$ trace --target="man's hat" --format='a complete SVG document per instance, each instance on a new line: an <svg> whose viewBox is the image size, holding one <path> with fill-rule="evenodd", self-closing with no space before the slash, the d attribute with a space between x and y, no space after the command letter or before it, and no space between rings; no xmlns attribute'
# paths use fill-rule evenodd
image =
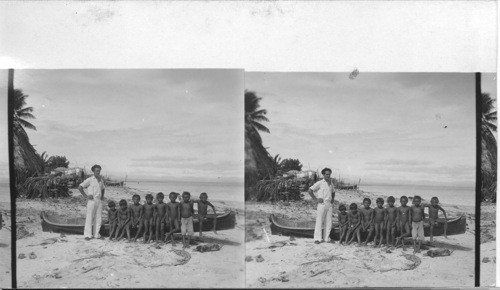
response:
<svg viewBox="0 0 500 290"><path fill-rule="evenodd" d="M329 168L324 168L321 172L322 175L326 174L325 173L325 171L330 171L331 174L332 172L333 171Z"/></svg>

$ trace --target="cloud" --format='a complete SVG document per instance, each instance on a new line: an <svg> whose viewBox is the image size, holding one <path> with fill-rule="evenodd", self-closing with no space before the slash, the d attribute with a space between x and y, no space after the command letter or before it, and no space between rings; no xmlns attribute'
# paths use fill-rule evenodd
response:
<svg viewBox="0 0 500 290"><path fill-rule="evenodd" d="M390 159L388 160L380 161L366 162L367 165L374 165L387 167L388 166L396 166L407 165L411 166L420 165L429 165L433 163L428 161L408 160Z"/></svg>
<svg viewBox="0 0 500 290"><path fill-rule="evenodd" d="M158 156L152 156L141 158L132 158L131 160L134 162L145 162L143 161L150 162L189 162L198 160L198 159L191 157L171 156L160 156L156 155Z"/></svg>
<svg viewBox="0 0 500 290"><path fill-rule="evenodd" d="M243 70L158 70L18 70L16 76L16 84L30 96L27 104L34 107L37 119L32 120L39 130L27 133L38 152L46 151L50 155L65 155L70 161L72 166L85 166L97 162L102 165L106 172L131 173L143 166L147 174L177 175L184 176L183 170L189 170L199 164L208 171L203 174L215 174L217 170L209 169L211 164L215 166L224 165L224 159L235 163L243 157ZM157 169L169 167L164 170Z"/></svg>
<svg viewBox="0 0 500 290"><path fill-rule="evenodd" d="M313 169L328 166L336 167L341 175L373 180L402 180L408 182L415 180L433 180L437 182L443 179L452 183L473 179L474 175L475 149L474 74L424 73L365 73L361 72L354 80L349 80L348 73L246 73L245 78L245 87L263 98L261 104L268 112L270 134L261 134L264 145L273 156L277 154L292 158L298 158L305 166ZM442 118L436 119L437 114Z"/></svg>
<svg viewBox="0 0 500 290"><path fill-rule="evenodd" d="M441 176L459 178L475 179L475 166L460 165L446 166L434 166L403 164L389 164L380 166L370 165L365 168L366 170L375 171L397 172L398 174L402 174L408 176L412 176L412 174L420 174L424 176L435 176L433 177Z"/></svg>

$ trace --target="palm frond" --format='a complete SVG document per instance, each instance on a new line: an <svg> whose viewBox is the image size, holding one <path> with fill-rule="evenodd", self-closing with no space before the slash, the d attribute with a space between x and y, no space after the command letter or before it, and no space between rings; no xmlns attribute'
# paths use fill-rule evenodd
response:
<svg viewBox="0 0 500 290"><path fill-rule="evenodd" d="M257 122L253 122L252 124L254 128L255 127L258 131L267 132L265 133L270 133L270 130L268 128L261 124Z"/></svg>
<svg viewBox="0 0 500 290"><path fill-rule="evenodd" d="M27 121L19 118L18 118L14 120L18 122L19 122L23 127L34 130L36 131L36 127L34 125Z"/></svg>
<svg viewBox="0 0 500 290"><path fill-rule="evenodd" d="M17 110L16 111L17 114L21 116L23 114L30 114L32 116L30 113L34 111L33 107L27 107Z"/></svg>
<svg viewBox="0 0 500 290"><path fill-rule="evenodd" d="M252 120L255 121L260 122L262 121L269 122L269 119L266 117L262 115L252 115Z"/></svg>

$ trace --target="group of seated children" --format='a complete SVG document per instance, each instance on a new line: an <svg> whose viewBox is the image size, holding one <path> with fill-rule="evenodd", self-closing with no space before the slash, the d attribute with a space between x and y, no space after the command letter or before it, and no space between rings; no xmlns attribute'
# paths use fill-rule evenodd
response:
<svg viewBox="0 0 500 290"><path fill-rule="evenodd" d="M116 209L116 205L114 201L108 202L108 214L110 229L110 234L109 239L120 240L126 232L129 242L131 239L131 229L136 227L136 233L134 239L136 241L144 228L144 243L151 242L154 234L156 242L163 241L167 241L170 236L173 247L175 245L173 234L180 231L182 235L183 247L189 248L191 238L193 234L193 226L194 204L196 202L198 206L199 234L201 239L202 234L203 224L207 216L208 206L212 207L214 214L214 233L216 224L216 213L215 208L208 200L208 196L206 192L201 193L199 200L190 200L190 192L183 192L181 201L177 203L177 198L180 194L172 191L169 195L170 203L164 203L164 194L160 191L156 196L157 203L153 204L153 195L148 193L145 197L147 203L140 205L140 196L136 194L132 196L133 204L129 207L126 200L122 199L119 203L119 209ZM169 229L168 234L166 232L167 224Z"/></svg>
<svg viewBox="0 0 500 290"><path fill-rule="evenodd" d="M365 245L375 232L374 246L377 247L381 246L385 230L386 236L386 246L392 245L396 248L401 241L404 250L406 250L404 239L412 234L414 253L419 253L422 241L424 240L424 219L425 217L424 208L429 207L430 242L433 242L433 230L438 217L438 210L442 211L446 220L446 212L439 204L438 197L432 197L430 204L421 204L421 196L415 196L411 207L407 206L408 199L405 195L400 198L401 207L394 207L395 197L391 196L387 198L388 206L384 208L384 202L383 198L376 198L377 207L371 208L371 201L368 197L363 200L363 207L359 211L356 203L350 204L349 208L350 212L346 213L346 206L342 204L339 207L340 244L344 243L351 244L357 236L358 245ZM362 244L361 240L361 232L368 232L366 239ZM444 235L446 238L446 228L447 222L445 222L445 230ZM351 240L348 239L352 233ZM398 231L399 235L395 238Z"/></svg>

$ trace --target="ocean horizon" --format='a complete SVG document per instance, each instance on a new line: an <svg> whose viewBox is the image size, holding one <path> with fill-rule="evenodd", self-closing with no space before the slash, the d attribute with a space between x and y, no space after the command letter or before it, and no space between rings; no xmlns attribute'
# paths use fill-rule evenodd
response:
<svg viewBox="0 0 500 290"><path fill-rule="evenodd" d="M193 197L198 198L201 192L205 192L209 195L209 200L224 200L244 202L244 184L239 182L231 182L169 181L156 181L130 180L125 183L125 186L143 191L155 193L160 192L167 194L173 191L181 193L184 191L190 192ZM475 187L459 186L431 185L418 185L412 184L410 185L360 185L358 189L368 192L385 196L394 196L397 200L403 195L409 196L420 195L425 201L429 201L434 196L438 197L441 203L455 205L464 205L475 206ZM10 188L8 182L0 182L0 202L10 202Z"/></svg>
<svg viewBox="0 0 500 290"><path fill-rule="evenodd" d="M438 185L418 185L413 184L409 185L360 185L358 189L376 194L379 193L382 195L392 195L398 200L402 195L409 196L420 195L425 201L430 202L431 198L435 196L439 198L440 203L455 205L464 205L475 206L476 195L474 186L460 186Z"/></svg>
<svg viewBox="0 0 500 290"><path fill-rule="evenodd" d="M209 200L217 200L222 201L226 200L233 201L244 202L244 182L234 182L198 181L162 181L140 180L128 180L125 184L125 186L136 189L153 193L162 192L167 195L171 192L176 192L181 193L185 191L191 192L191 197L198 198L200 193L205 192L208 194Z"/></svg>

